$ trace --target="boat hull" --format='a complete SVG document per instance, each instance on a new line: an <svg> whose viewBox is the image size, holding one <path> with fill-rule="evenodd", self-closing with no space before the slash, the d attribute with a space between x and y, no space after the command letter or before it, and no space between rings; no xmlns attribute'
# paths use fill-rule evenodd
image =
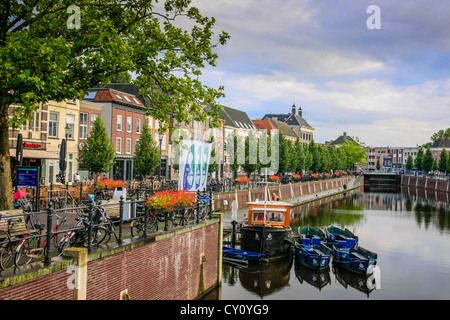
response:
<svg viewBox="0 0 450 320"><path fill-rule="evenodd" d="M332 251L323 245L314 245L310 246L296 245L295 249L297 261L304 266L314 269L318 270L322 270L328 267L330 262L332 258Z"/></svg>
<svg viewBox="0 0 450 320"><path fill-rule="evenodd" d="M373 273L373 268L377 262L377 254L369 251L360 247L356 249L351 248L349 249L340 249L334 248L333 252L333 256L336 262L346 269L356 273L369 275L369 274Z"/></svg>
<svg viewBox="0 0 450 320"><path fill-rule="evenodd" d="M282 257L287 255L290 253L292 244L292 236L290 232L287 228L283 228L263 226L245 226L240 229L241 234L240 245L241 249L258 253L265 254L268 259Z"/></svg>

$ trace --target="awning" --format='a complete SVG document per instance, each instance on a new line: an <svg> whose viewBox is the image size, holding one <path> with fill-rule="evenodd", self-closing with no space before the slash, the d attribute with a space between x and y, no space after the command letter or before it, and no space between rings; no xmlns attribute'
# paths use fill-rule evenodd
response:
<svg viewBox="0 0 450 320"><path fill-rule="evenodd" d="M59 159L56 154L43 150L42 150L23 149L23 158L26 159ZM16 150L14 149L10 149L10 157L15 158L16 154Z"/></svg>

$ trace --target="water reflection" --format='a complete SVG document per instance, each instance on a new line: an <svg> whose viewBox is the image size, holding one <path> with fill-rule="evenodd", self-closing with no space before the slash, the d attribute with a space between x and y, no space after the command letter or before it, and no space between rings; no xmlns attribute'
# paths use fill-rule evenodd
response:
<svg viewBox="0 0 450 320"><path fill-rule="evenodd" d="M295 273L296 277L301 284L307 283L320 291L328 285L331 285L330 268L328 267L322 270L318 270L306 267L296 261L295 266Z"/></svg>
<svg viewBox="0 0 450 320"><path fill-rule="evenodd" d="M372 276L367 276L362 274L358 274L350 271L341 266L340 264L333 261L332 266L332 271L338 283L340 283L347 290L349 286L359 291L365 293L369 298L369 294L376 288L375 282L375 278Z"/></svg>

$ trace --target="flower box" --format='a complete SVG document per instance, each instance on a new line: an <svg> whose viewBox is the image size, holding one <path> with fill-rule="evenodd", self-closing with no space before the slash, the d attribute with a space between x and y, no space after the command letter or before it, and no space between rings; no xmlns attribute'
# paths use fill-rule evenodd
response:
<svg viewBox="0 0 450 320"><path fill-rule="evenodd" d="M279 177L275 175L271 175L270 177L269 175L269 179L272 181L278 181L281 179Z"/></svg>
<svg viewBox="0 0 450 320"><path fill-rule="evenodd" d="M312 176L312 177L316 179L318 179L318 174L314 173L310 175Z"/></svg>
<svg viewBox="0 0 450 320"><path fill-rule="evenodd" d="M113 189L121 187L127 187L128 185L127 183L121 180L114 180L109 178L105 178L97 181L97 188L101 188L102 189L106 188L109 189Z"/></svg>
<svg viewBox="0 0 450 320"><path fill-rule="evenodd" d="M249 183L250 181L251 180L247 177L239 177L235 179L236 182L241 183Z"/></svg>
<svg viewBox="0 0 450 320"><path fill-rule="evenodd" d="M146 204L150 209L157 210L164 210L171 211L178 207L188 207L193 206L196 202L197 198L195 193L188 192L187 190L182 190L175 192L172 190L167 190L158 192L151 196L147 199Z"/></svg>
<svg viewBox="0 0 450 320"><path fill-rule="evenodd" d="M294 174L292 177L295 179L301 179L301 176L298 174Z"/></svg>

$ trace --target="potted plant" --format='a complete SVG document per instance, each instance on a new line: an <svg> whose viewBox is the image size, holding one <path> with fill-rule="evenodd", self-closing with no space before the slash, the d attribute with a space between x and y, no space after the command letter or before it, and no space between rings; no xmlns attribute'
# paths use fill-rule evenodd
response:
<svg viewBox="0 0 450 320"><path fill-rule="evenodd" d="M292 177L296 180L301 179L301 176L298 174L294 174Z"/></svg>
<svg viewBox="0 0 450 320"><path fill-rule="evenodd" d="M280 178L276 175L270 175L269 178L270 180L275 182L280 180Z"/></svg>
<svg viewBox="0 0 450 320"><path fill-rule="evenodd" d="M249 183L250 181L251 180L247 177L239 177L235 179L236 182L241 183Z"/></svg>

